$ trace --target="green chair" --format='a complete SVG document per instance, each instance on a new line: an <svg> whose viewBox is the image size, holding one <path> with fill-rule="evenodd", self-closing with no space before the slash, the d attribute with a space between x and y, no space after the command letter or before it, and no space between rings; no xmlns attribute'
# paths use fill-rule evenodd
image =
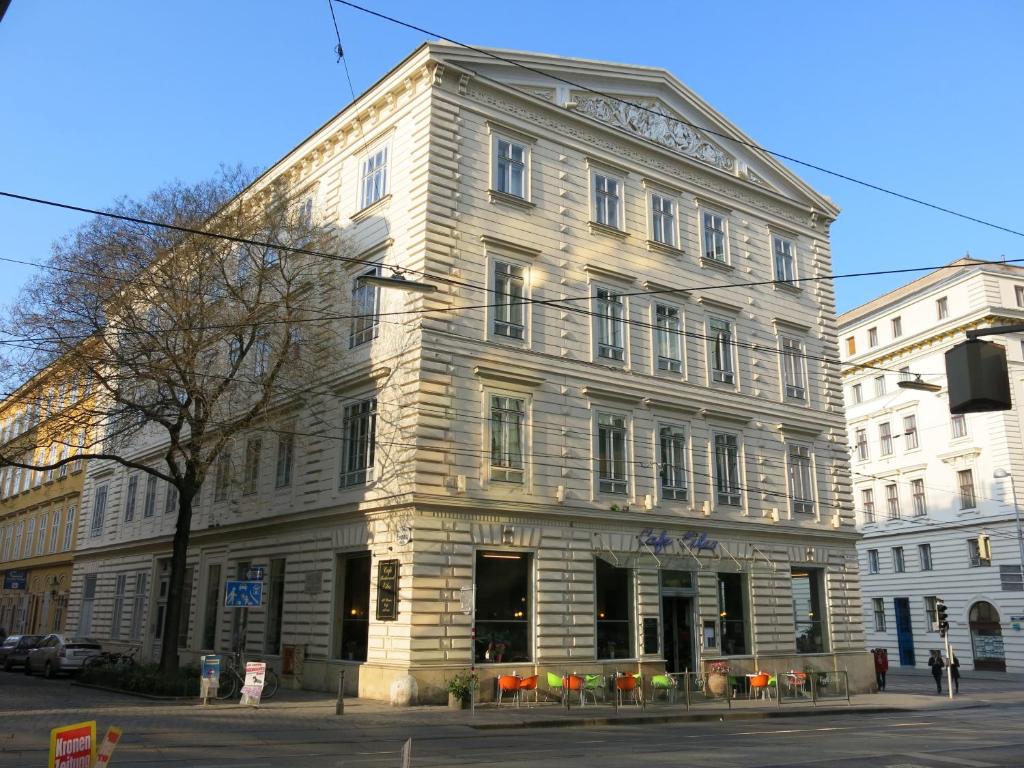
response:
<svg viewBox="0 0 1024 768"><path fill-rule="evenodd" d="M769 698L778 698L778 681L776 675L770 675L768 682L768 688L767 692Z"/></svg>
<svg viewBox="0 0 1024 768"><path fill-rule="evenodd" d="M674 701L675 687L675 682L667 675L655 675L651 677L652 697L652 701L659 690L665 691L665 697L666 701Z"/></svg>
<svg viewBox="0 0 1024 768"><path fill-rule="evenodd" d="M548 671L546 675L547 680L548 690L557 695L559 701L564 700L564 693L563 678L559 675Z"/></svg>
<svg viewBox="0 0 1024 768"><path fill-rule="evenodd" d="M604 696L603 680L601 675L595 674L584 674L585 686L584 691L590 695L596 705L597 701L597 694L601 693L603 700Z"/></svg>

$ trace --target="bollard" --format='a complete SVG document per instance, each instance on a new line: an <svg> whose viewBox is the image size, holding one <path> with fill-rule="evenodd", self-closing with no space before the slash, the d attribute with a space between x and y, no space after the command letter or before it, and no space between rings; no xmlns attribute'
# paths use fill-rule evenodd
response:
<svg viewBox="0 0 1024 768"><path fill-rule="evenodd" d="M344 714L344 683L345 671L343 670L339 672L338 691L336 705L336 715L340 716Z"/></svg>

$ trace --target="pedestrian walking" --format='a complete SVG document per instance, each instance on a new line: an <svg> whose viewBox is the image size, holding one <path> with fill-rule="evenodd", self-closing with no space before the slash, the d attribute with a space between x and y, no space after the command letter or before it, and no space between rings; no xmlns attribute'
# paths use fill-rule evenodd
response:
<svg viewBox="0 0 1024 768"><path fill-rule="evenodd" d="M941 681L942 672L945 666L944 662L941 655L941 651L933 650L928 661L929 666L935 682L937 690L937 694L941 695L942 692Z"/></svg>
<svg viewBox="0 0 1024 768"><path fill-rule="evenodd" d="M954 685L954 691L957 695L959 692L959 687L960 675L959 670L960 664L958 658L953 654L950 664L952 680Z"/></svg>
<svg viewBox="0 0 1024 768"><path fill-rule="evenodd" d="M886 687L886 674L888 667L887 650L882 648L874 648L872 652L874 659L874 664L876 675L876 683L880 692L884 691Z"/></svg>

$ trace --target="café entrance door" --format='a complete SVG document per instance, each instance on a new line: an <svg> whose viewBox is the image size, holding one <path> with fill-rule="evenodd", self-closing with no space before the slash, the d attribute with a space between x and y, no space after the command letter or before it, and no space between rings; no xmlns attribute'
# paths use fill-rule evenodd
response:
<svg viewBox="0 0 1024 768"><path fill-rule="evenodd" d="M662 600L664 628L664 649L667 673L678 673L694 670L693 597L663 595Z"/></svg>

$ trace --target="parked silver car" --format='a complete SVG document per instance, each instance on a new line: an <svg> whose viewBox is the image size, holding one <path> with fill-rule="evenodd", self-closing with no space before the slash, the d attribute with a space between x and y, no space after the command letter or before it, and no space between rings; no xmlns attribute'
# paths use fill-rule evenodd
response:
<svg viewBox="0 0 1024 768"><path fill-rule="evenodd" d="M30 675L36 672L40 672L50 679L60 672L74 673L80 671L88 659L101 653L102 649L100 643L88 638L69 638L59 634L51 634L44 637L28 655L25 672Z"/></svg>
<svg viewBox="0 0 1024 768"><path fill-rule="evenodd" d="M0 663L5 671L10 671L14 666L25 664L29 652L41 639L42 635L8 635L0 646Z"/></svg>

